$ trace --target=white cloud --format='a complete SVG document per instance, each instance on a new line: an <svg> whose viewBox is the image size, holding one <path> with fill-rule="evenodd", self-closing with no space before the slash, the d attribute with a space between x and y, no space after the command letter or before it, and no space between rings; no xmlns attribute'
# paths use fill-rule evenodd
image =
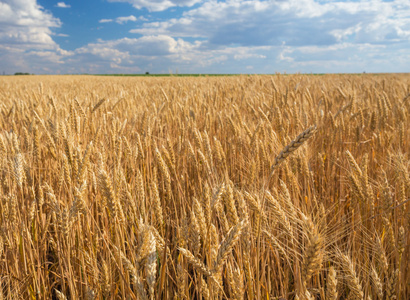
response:
<svg viewBox="0 0 410 300"><path fill-rule="evenodd" d="M143 21L132 32L143 35L137 38L100 39L71 51L64 51L53 41L52 36L66 36L52 33L53 28L61 26L61 22L37 4L35 0L0 0L0 69L41 73L100 73L121 72L128 73L145 71L160 73L178 69L179 73L241 73L251 69L253 73L296 72L398 72L409 71L410 64L410 1L402 0L385 2L381 0L339 1L289 0L283 1L242 0L210 1L188 0L175 1L167 0L111 0L131 3L137 9L145 8L151 11L159 11L178 6L190 7L180 17L172 19L161 19L162 14L152 14L149 18L156 21L150 22L142 16L122 16L110 19L100 19L100 23L119 23Z"/></svg>
<svg viewBox="0 0 410 300"><path fill-rule="evenodd" d="M219 46L240 45L246 46L275 45L285 44L294 46L317 45L331 45L347 39L354 40L358 43L365 42L390 42L406 39L410 36L410 2L399 0L388 2L364 0L359 2L342 2L338 1L322 3L311 0L268 1L250 0L246 1L228 0L224 2L209 1L197 8L185 12L181 18L157 22L145 23L141 27L131 30L131 32L146 35L164 34L176 37L206 38L213 47Z"/></svg>
<svg viewBox="0 0 410 300"><path fill-rule="evenodd" d="M286 65L286 71L295 71L300 70L324 73L325 72L360 72L364 71L371 72L405 72L410 66L410 54L404 49L402 49L398 46L392 46L369 44L340 43L335 45L325 46L312 46L292 47L284 46L278 56L278 61L282 61L282 65ZM392 65L395 65L395 70L392 69Z"/></svg>
<svg viewBox="0 0 410 300"><path fill-rule="evenodd" d="M141 9L145 8L149 10L150 11L163 11L171 7L179 6L182 7L190 7L198 3L202 2L202 0L107 0L110 2L126 2L131 4L137 9Z"/></svg>
<svg viewBox="0 0 410 300"><path fill-rule="evenodd" d="M329 32L336 38L336 39L338 42L342 42L344 40L348 39L349 37L353 37L357 34L362 30L362 24L361 22L351 27L340 29L335 29Z"/></svg>
<svg viewBox="0 0 410 300"><path fill-rule="evenodd" d="M63 8L69 8L72 6L63 2L58 2L56 5L56 7Z"/></svg>
<svg viewBox="0 0 410 300"><path fill-rule="evenodd" d="M142 17L137 18L133 15L129 15L131 16L118 17L114 19L103 19L99 20L99 23L110 23L115 21L117 23L122 25L123 24L129 22L136 22L137 20L146 21L147 21L147 19L141 16Z"/></svg>
<svg viewBox="0 0 410 300"><path fill-rule="evenodd" d="M138 20L137 19L135 16L131 15L130 16L124 17L117 17L115 21L119 24L123 24L130 21L130 22L134 22Z"/></svg>
<svg viewBox="0 0 410 300"><path fill-rule="evenodd" d="M191 49L196 46L180 39L176 40L168 36L144 36L140 38L124 38L116 40L108 40L110 41L99 40L95 43L91 43L76 50L76 53L83 54L91 54L107 60L118 58L122 60L127 59L131 59L137 57L144 57L153 59L160 56L179 54Z"/></svg>
<svg viewBox="0 0 410 300"><path fill-rule="evenodd" d="M63 50L55 42L52 38L53 33L51 28L56 28L61 26L60 20L54 17L37 4L35 0L1 0L0 5L0 68L8 73L12 73L17 71L34 72L47 72L46 69L52 70L51 66L55 63L61 63L66 56L71 54ZM40 53L46 53L42 56Z"/></svg>
<svg viewBox="0 0 410 300"><path fill-rule="evenodd" d="M244 52L246 53L240 53L234 54L233 58L236 60L242 60L252 58L266 59L266 55L263 55L254 53L250 53L247 51Z"/></svg>
<svg viewBox="0 0 410 300"><path fill-rule="evenodd" d="M238 66L257 56L257 53L251 54L245 48L203 51L201 49L201 42L189 42L163 35L157 36L145 36L138 38L124 38L116 40L99 40L95 43L91 43L76 50L74 56L69 58L70 65L77 65L77 72L100 73L104 73L115 66L115 72L138 72L141 70L149 71L153 73L166 73L170 70L177 70L184 73L201 72L219 72L216 70L211 70L211 68L217 67L229 60L234 60L234 55L238 55L235 60ZM254 51L260 51L261 49L251 50ZM85 69L89 67L89 71Z"/></svg>
<svg viewBox="0 0 410 300"><path fill-rule="evenodd" d="M215 69L220 67L225 64L235 64L238 68L232 68L231 72L243 72L244 68L251 63L256 63L263 64L267 57L267 54L273 50L269 47L257 47L251 48L245 47L227 48L214 50L208 49L203 49L202 43L198 41L194 42L188 42L181 39L177 39L164 35L157 36L145 36L138 38L124 38L117 40L106 41L100 40L96 43L89 44L86 46L76 50L77 58L82 57L76 62L77 66L87 62L92 62L94 66L100 65L101 71L105 68L110 68L111 64L115 64L116 71L120 71L122 67L125 71L132 67L144 70L148 68L153 72L166 72L170 69L176 69L180 72L190 73L195 72L219 72Z"/></svg>
<svg viewBox="0 0 410 300"><path fill-rule="evenodd" d="M98 21L100 22L98 23L108 23L113 22L113 19L102 19Z"/></svg>
<svg viewBox="0 0 410 300"><path fill-rule="evenodd" d="M38 5L35 0L21 0L17 1L7 0L3 0L0 4L0 44L13 47L18 45L19 48L28 49L32 47L49 49L58 47L57 46L51 37L52 32L50 28L55 27L60 27L61 23L59 19L55 18L49 13L44 11L41 6Z"/></svg>

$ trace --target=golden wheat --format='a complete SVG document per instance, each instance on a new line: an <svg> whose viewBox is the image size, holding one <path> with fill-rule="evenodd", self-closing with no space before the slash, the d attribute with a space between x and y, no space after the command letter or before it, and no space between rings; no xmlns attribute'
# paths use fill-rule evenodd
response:
<svg viewBox="0 0 410 300"><path fill-rule="evenodd" d="M120 77L66 76L0 77L0 299L216 299L410 299L409 202L410 196L410 127L409 74L326 75L297 75L209 77Z"/></svg>

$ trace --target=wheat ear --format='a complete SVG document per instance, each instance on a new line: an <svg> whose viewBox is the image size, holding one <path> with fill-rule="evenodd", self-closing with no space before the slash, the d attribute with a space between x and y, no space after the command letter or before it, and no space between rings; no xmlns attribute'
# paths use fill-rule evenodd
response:
<svg viewBox="0 0 410 300"><path fill-rule="evenodd" d="M56 289L55 290L56 295L58 299L59 300L67 300L67 298L64 294L64 293L61 292Z"/></svg>
<svg viewBox="0 0 410 300"><path fill-rule="evenodd" d="M214 271L217 271L221 269L223 265L226 260L228 255L231 251L234 246L239 239L241 235L243 229L246 224L246 220L242 220L236 225L230 229L225 238L222 242L219 247L217 256L214 267Z"/></svg>
<svg viewBox="0 0 410 300"><path fill-rule="evenodd" d="M381 280L374 266L372 266L371 269L371 276L373 287L374 292L379 299L383 299L383 285Z"/></svg>
<svg viewBox="0 0 410 300"><path fill-rule="evenodd" d="M333 266L332 265L329 269L328 277L327 278L327 282L326 299L329 300L336 300L338 295L337 290L337 283L336 272Z"/></svg>
<svg viewBox="0 0 410 300"><path fill-rule="evenodd" d="M307 230L308 244L305 253L302 272L302 278L305 283L309 280L315 271L319 270L321 265L323 256L322 254L323 240L320 234L317 230L310 218L305 219Z"/></svg>
<svg viewBox="0 0 410 300"><path fill-rule="evenodd" d="M148 235L149 243L148 253L146 263L146 270L147 276L146 280L149 288L150 299L154 299L154 291L156 279L156 270L157 264L156 257L157 259L156 246L156 241L154 236L151 231L150 231Z"/></svg>
<svg viewBox="0 0 410 300"><path fill-rule="evenodd" d="M193 265L194 269L195 269L202 274L208 277L212 277L213 279L213 273L198 259L188 250L181 248L179 248L180 253L182 253L184 257L188 260L189 263Z"/></svg>
<svg viewBox="0 0 410 300"><path fill-rule="evenodd" d="M134 266L127 258L122 251L119 250L120 252L121 259L123 263L123 264L130 274L132 280L137 289L137 292L140 299L144 300L148 300L148 297L145 290L144 285L137 271L138 268L134 267Z"/></svg>
<svg viewBox="0 0 410 300"><path fill-rule="evenodd" d="M349 296L353 299L362 300L364 295L359 279L356 274L353 263L350 258L346 255L340 252L338 252L343 272L344 273L347 284L350 290Z"/></svg>
<svg viewBox="0 0 410 300"><path fill-rule="evenodd" d="M283 162L289 155L295 151L306 141L314 134L317 128L316 125L310 127L304 131L300 134L285 147L275 159L273 164L272 165L270 170L270 174L272 175L277 166Z"/></svg>

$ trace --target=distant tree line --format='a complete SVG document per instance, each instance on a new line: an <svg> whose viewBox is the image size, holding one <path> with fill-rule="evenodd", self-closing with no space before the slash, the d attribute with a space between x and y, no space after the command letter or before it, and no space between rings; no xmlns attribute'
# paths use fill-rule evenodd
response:
<svg viewBox="0 0 410 300"><path fill-rule="evenodd" d="M14 75L32 75L29 73L19 72L15 72L17 73L14 73Z"/></svg>

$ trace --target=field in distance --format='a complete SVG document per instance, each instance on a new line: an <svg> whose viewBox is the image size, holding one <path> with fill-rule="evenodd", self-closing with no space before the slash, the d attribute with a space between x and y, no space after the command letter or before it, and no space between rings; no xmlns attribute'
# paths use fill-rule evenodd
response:
<svg viewBox="0 0 410 300"><path fill-rule="evenodd" d="M273 75L136 77L120 76L0 76L0 299L281 299L410 299L409 250L410 200L410 74L361 75Z"/></svg>

